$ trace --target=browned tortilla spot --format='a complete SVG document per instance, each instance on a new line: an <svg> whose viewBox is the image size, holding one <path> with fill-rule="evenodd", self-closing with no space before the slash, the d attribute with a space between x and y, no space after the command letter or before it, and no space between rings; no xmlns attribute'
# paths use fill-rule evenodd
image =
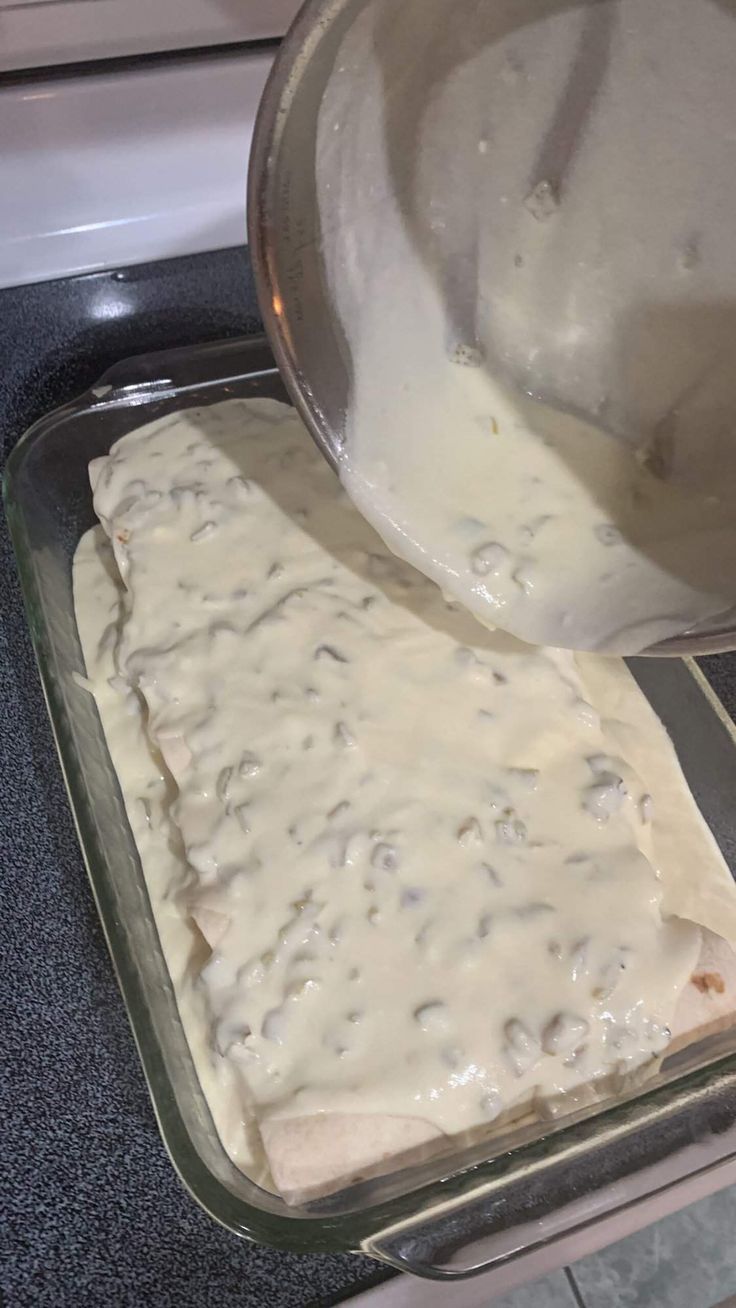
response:
<svg viewBox="0 0 736 1308"><path fill-rule="evenodd" d="M725 990L725 983L723 978L718 972L704 972L693 974L691 981L701 993L709 993L713 991L719 994L723 994Z"/></svg>

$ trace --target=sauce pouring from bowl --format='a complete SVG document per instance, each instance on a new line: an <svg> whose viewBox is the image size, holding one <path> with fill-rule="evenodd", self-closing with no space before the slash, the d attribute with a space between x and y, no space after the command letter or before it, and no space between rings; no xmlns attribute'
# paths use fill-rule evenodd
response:
<svg viewBox="0 0 736 1308"><path fill-rule="evenodd" d="M389 543L485 620L533 642L620 653L679 652L732 647L736 590L736 442L733 438L736 277L728 215L736 203L733 148L735 22L722 6L672 4L664 17L653 3L461 5L345 1L307 5L280 58L258 124L251 176L251 237L267 325L293 395L357 503ZM324 22L305 59L305 37ZM294 149L307 137L312 146L295 161Z"/></svg>

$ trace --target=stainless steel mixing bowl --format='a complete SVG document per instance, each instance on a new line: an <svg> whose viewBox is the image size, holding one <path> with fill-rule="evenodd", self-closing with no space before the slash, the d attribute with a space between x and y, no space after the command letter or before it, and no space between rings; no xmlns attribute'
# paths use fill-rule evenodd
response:
<svg viewBox="0 0 736 1308"><path fill-rule="evenodd" d="M736 204L736 76L736 5L729 0L588 0L307 0L279 51L259 109L251 155L248 207L249 241L264 324L290 395L326 458L336 467L344 435L351 374L350 350L329 295L323 264L316 172L317 124L324 91L345 35L367 6L380 3L396 27L397 49L386 43L395 66L405 55L397 43L412 22L441 28L436 67L427 69L428 104L436 82L483 45L518 37L519 66L531 43L566 42L555 110L529 164L527 204L543 222L547 203L563 204L557 222L565 219L565 197L580 185L577 151L595 107L598 120L612 54L622 35L641 56L637 75L648 84L658 106L669 97L671 129L655 142L646 138L646 122L615 144L622 171L635 186L628 213L593 259L577 257L593 240L584 215L596 211L595 193L577 205L579 230L525 278L523 294L514 270L536 257L533 250L507 254L508 270L490 292L500 320L524 323L524 337L503 340L504 368L521 391L534 392L627 438L632 423L659 459L682 421L735 452L728 475L736 472L736 431L731 435L736 404L736 248L732 225ZM458 319L472 317L477 288L465 246L473 245L466 198L450 185L442 198L447 247L430 253L449 269ZM658 655L717 652L736 647L734 614L647 650ZM422 205L416 197L417 240L436 240L422 228ZM494 137L490 131L484 166L494 168ZM663 254L662 217L675 242ZM736 559L716 565L733 570L732 594L736 603ZM693 196L699 205L697 226L690 221ZM500 162L497 185L506 185Z"/></svg>

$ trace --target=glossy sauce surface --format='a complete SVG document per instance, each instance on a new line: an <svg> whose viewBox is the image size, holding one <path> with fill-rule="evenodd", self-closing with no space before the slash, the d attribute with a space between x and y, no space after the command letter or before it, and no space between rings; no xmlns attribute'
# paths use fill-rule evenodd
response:
<svg viewBox="0 0 736 1308"><path fill-rule="evenodd" d="M220 1097L231 1138L248 1118L334 1111L414 1115L449 1133L493 1120L521 1102L547 1100L592 1080L642 1064L666 1047L675 1005L697 958L701 925L736 934L733 882L686 788L667 737L621 663L528 646L480 627L421 574L395 559L354 509L291 410L272 401L232 402L158 421L124 438L91 468L96 511L112 543L122 590L95 534L82 541L75 566L75 597L86 660L157 912L186 924L187 946L172 972L187 1020L200 1033L211 1097ZM164 874L160 840L147 857L142 842L153 829L165 835ZM147 744L146 773L131 758Z"/></svg>

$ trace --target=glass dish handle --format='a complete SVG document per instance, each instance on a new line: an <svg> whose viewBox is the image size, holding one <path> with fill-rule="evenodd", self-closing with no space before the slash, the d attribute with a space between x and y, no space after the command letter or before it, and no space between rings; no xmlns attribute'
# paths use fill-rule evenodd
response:
<svg viewBox="0 0 736 1308"><path fill-rule="evenodd" d="M260 374L272 378L276 369L270 349L262 336L252 338L239 337L229 341L217 341L198 347L194 354L190 346L129 358L109 368L97 381L84 398L94 406L123 404L127 407L137 403L150 403L152 398L164 398L215 383L220 388L226 388L229 381L242 380L243 373L254 379Z"/></svg>
<svg viewBox="0 0 736 1308"><path fill-rule="evenodd" d="M691 1084L682 1091L677 1111L666 1110L661 1090L618 1106L608 1116L608 1128L597 1140L589 1141L584 1120L568 1129L577 1139L562 1147L562 1136L554 1133L528 1154L528 1165L521 1173L514 1167L511 1153L498 1158L496 1175L467 1195L472 1171L449 1180L444 1203L434 1194L427 1205L362 1240L361 1251L401 1271L436 1280L459 1280L507 1265L520 1256L548 1250L573 1233L589 1232L591 1250L609 1242L610 1234L598 1239L594 1228L616 1214L616 1239L736 1180L736 1104L731 1086L735 1062L733 1056L695 1073ZM565 1248L549 1259L547 1270L560 1265L573 1253Z"/></svg>

